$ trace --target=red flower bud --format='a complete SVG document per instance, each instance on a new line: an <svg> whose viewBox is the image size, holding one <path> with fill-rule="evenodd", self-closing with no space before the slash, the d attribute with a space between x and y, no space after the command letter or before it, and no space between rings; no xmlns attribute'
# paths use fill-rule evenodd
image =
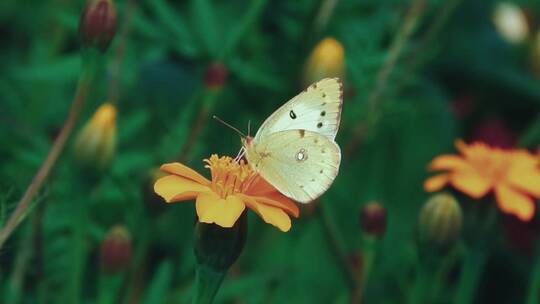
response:
<svg viewBox="0 0 540 304"><path fill-rule="evenodd" d="M216 62L209 65L206 70L204 76L204 82L205 86L209 89L220 89L225 83L227 79L228 74L228 70L226 66L220 62Z"/></svg>
<svg viewBox="0 0 540 304"><path fill-rule="evenodd" d="M130 235L128 231L124 226L118 225L110 229L101 245L101 262L103 270L108 273L113 273L122 271L126 269L130 262L132 254L132 251Z"/></svg>
<svg viewBox="0 0 540 304"><path fill-rule="evenodd" d="M383 236L385 232L387 219L386 210L380 203L376 202L370 202L362 208L360 215L361 226L363 231L368 234L373 236L379 238Z"/></svg>
<svg viewBox="0 0 540 304"><path fill-rule="evenodd" d="M102 51L105 51L109 45L116 32L117 26L117 13L112 0L91 0L85 8L81 16L79 26L79 30L82 41L86 46L95 47Z"/></svg>
<svg viewBox="0 0 540 304"><path fill-rule="evenodd" d="M514 133L503 120L493 117L484 120L475 126L472 132L471 136L472 141L480 141L485 143L491 146L503 148L514 148L517 142L517 137Z"/></svg>

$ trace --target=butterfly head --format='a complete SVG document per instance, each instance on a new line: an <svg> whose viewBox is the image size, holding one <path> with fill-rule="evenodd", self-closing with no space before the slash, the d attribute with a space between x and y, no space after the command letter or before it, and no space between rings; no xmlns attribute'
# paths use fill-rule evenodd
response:
<svg viewBox="0 0 540 304"><path fill-rule="evenodd" d="M253 137L251 136L244 136L241 138L242 146L243 146L247 148L247 147L251 146L253 139Z"/></svg>

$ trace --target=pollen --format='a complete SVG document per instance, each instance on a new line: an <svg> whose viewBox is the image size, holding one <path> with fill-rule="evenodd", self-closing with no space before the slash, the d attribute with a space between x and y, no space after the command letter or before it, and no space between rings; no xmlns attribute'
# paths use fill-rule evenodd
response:
<svg viewBox="0 0 540 304"><path fill-rule="evenodd" d="M244 192L251 186L258 176L244 160L237 162L231 157L219 157L216 155L212 155L209 160L208 158L203 161L206 163L205 167L210 169L212 177L211 187L220 197L225 198L230 195L237 193Z"/></svg>

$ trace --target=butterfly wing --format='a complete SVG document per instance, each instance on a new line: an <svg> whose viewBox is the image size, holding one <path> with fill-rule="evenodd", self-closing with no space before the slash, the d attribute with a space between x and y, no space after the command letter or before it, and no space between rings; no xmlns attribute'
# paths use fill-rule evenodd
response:
<svg viewBox="0 0 540 304"><path fill-rule="evenodd" d="M305 130L287 130L268 134L263 142L255 142L246 148L246 156L253 169L258 172L261 176L283 194L302 203L308 203L316 199L328 189L337 175L341 158L340 148L334 141L319 133Z"/></svg>
<svg viewBox="0 0 540 304"><path fill-rule="evenodd" d="M287 130L303 130L316 132L322 134L330 139L334 139L338 130L341 114L343 95L342 82L337 78L327 78L315 83L283 105L268 118L262 125L255 136L255 138L262 138L272 133Z"/></svg>

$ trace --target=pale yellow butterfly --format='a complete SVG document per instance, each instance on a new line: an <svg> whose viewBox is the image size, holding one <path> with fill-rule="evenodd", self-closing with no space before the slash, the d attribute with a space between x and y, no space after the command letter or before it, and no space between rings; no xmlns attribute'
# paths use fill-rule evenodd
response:
<svg viewBox="0 0 540 304"><path fill-rule="evenodd" d="M298 202L308 203L316 199L328 189L338 174L341 157L340 147L334 141L339 126L343 101L343 91L341 81L337 78L327 78L315 83L283 105L269 117L264 122L254 137L242 137L242 143L246 158L251 167L267 181L283 194Z"/></svg>

